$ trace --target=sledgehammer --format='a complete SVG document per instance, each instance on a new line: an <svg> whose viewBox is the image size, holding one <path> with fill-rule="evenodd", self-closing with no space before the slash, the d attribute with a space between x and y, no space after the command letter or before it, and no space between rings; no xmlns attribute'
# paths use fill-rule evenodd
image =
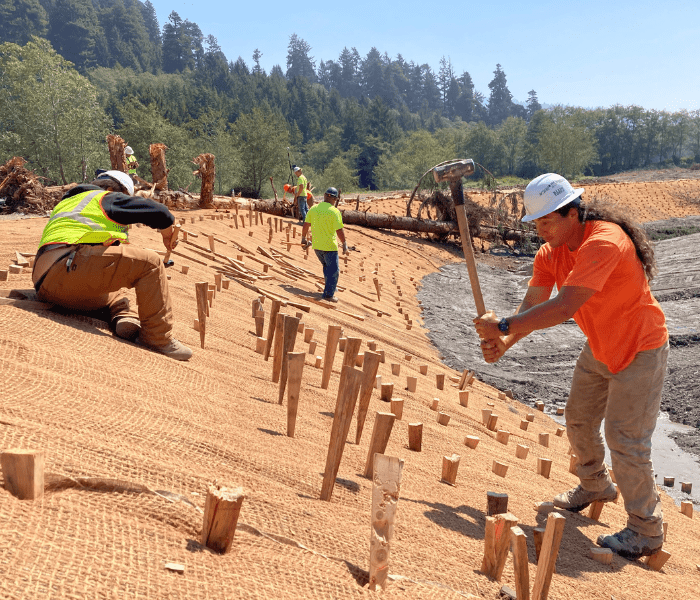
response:
<svg viewBox="0 0 700 600"><path fill-rule="evenodd" d="M472 175L475 171L475 165L472 159L450 161L432 168L434 178L436 183L448 181L456 212L463 250L468 270L470 281L478 316L483 316L486 311L480 287L476 265L465 207L461 177Z"/></svg>

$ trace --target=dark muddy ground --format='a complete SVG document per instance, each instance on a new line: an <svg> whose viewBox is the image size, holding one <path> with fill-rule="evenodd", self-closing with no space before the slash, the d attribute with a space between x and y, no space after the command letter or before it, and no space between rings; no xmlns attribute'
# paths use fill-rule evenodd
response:
<svg viewBox="0 0 700 600"><path fill-rule="evenodd" d="M445 363L453 368L474 370L480 379L502 390L511 389L518 400L534 405L535 400L542 399L551 413L565 405L575 362L586 338L572 320L551 329L535 332L517 344L495 365L486 364L483 360L472 321L475 310L465 262L461 261L445 266L440 272L424 277L418 296L424 307L423 318L431 339L443 354ZM662 410L668 413L672 421L691 426L686 432L673 435L678 445L700 459L700 284L700 232L690 235L656 242L656 256L660 271L652 286L666 316L670 337L671 350L662 401ZM532 266L532 258L516 257L495 249L489 257L477 256L480 282L486 307L504 316L514 313L524 295ZM648 225L649 229L664 228L669 224L660 222ZM698 225L700 217L687 220Z"/></svg>

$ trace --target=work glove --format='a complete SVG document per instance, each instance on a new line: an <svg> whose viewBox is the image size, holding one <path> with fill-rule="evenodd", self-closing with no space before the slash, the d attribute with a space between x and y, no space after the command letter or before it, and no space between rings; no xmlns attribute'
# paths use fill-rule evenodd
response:
<svg viewBox="0 0 700 600"><path fill-rule="evenodd" d="M304 237L302 237L301 242L302 246L307 247L311 246L312 244L312 242L308 240Z"/></svg>

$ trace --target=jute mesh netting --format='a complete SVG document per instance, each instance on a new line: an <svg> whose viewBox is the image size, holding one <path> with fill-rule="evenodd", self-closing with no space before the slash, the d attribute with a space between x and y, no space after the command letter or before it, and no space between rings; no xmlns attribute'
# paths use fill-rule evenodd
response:
<svg viewBox="0 0 700 600"><path fill-rule="evenodd" d="M177 337L196 351L190 362L181 363L113 337L104 322L88 317L0 304L0 448L44 449L46 456L45 496L40 501L23 501L0 489L0 599L41 598L101 599L346 598L375 595L367 589L372 481L362 477L376 411L389 410L374 391L361 443L356 445L353 421L330 503L319 500L343 353L337 353L329 390L321 389L321 372L307 353L295 437L287 437L287 406L277 404L278 386L271 381L272 363L256 353L251 303L258 294L233 282L216 295L207 324L205 350L191 324L196 317L195 281L214 281L213 262L183 243L177 249L210 267L176 255L170 272ZM315 355L323 355L328 324L340 324L347 336L376 341L387 357L378 372L405 401L402 421L397 419L385 454L405 460L386 597L421 598L496 597L502 584L514 587L512 559L508 561L499 583L479 573L483 553L486 495L489 490L509 493L510 507L528 536L531 582L536 571L532 529L545 523L532 506L576 482L568 472L567 439L554 434L558 424L540 412L528 431L519 430L520 419L533 410L476 381L467 407L459 406L457 390L447 378L444 390L436 389L436 374L459 375L443 367L421 328L413 284L447 253L388 235L349 230L348 236L357 247L341 276L341 284L376 299L372 278L383 281L381 302L340 291L339 309L365 317L363 321L313 303L302 319L318 344ZM663 497L674 541L668 546L672 556L661 574L618 558L608 567L586 558L597 535L622 528L626 517L622 506L606 505L600 522L569 514L549 598L622 598L693 597L697 575L694 560L700 549L700 528ZM231 552L219 556L200 544L206 488L214 481L246 492ZM217 252L236 258L242 252L232 241L254 252L257 245L286 252L281 232L267 245L268 224L232 229L227 219L189 222L185 229L219 238ZM46 219L0 222L0 269L14 260L14 251L31 250L39 238ZM291 277L277 264L274 278L256 283L301 302L316 288L311 277ZM511 440L504 446L481 423L481 409L491 402ZM455 487L440 482L442 457L456 453L462 456ZM286 259L319 276L320 266L312 255L305 261L300 246L294 246ZM132 231L133 243L158 250L159 235L145 227ZM424 422L422 453L408 448L408 422ZM0 283L0 290L32 288L29 272ZM447 427L439 425L429 405L436 396L451 419ZM555 461L549 480L536 474L538 456ZM493 459L509 465L505 480L491 472ZM464 291L445 290L450 302L467 302ZM525 461L514 457L518 442L531 446ZM474 451L463 445L466 434L482 439ZM539 432L551 432L549 448L537 444ZM418 377L417 392L405 390L408 375ZM185 565L182 575L165 568L170 562ZM363 305L378 306L387 313L381 318ZM414 320L412 330L405 329L405 312ZM309 349L299 334L295 350ZM400 375L392 375L391 363L400 364ZM419 365L428 365L427 375L420 375ZM268 323L270 300L263 303ZM243 263L259 269L246 255Z"/></svg>

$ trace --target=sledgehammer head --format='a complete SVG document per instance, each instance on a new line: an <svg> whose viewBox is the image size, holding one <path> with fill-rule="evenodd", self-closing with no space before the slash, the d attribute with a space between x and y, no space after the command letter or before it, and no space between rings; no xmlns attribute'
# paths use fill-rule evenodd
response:
<svg viewBox="0 0 700 600"><path fill-rule="evenodd" d="M432 169L436 184L445 181L450 182L461 179L461 177L472 175L475 171L475 162L471 159L452 161L447 164L438 166Z"/></svg>

